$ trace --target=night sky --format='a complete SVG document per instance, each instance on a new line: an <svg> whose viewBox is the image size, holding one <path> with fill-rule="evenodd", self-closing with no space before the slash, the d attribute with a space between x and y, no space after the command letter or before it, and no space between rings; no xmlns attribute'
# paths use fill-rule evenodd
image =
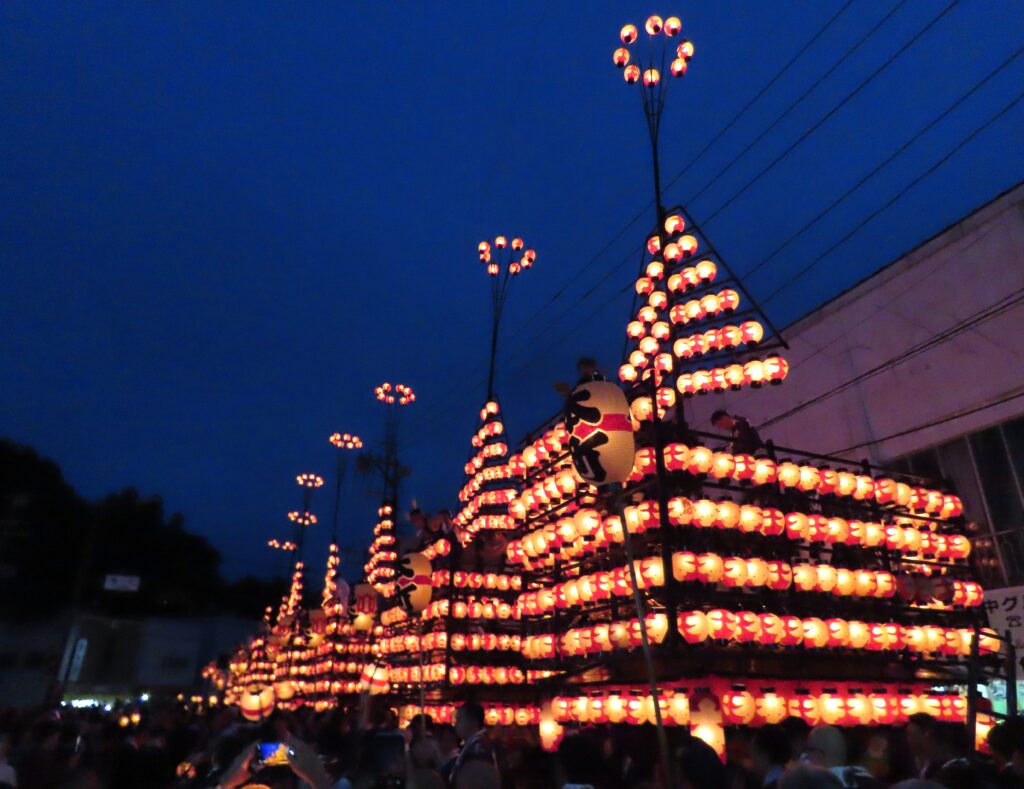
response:
<svg viewBox="0 0 1024 789"><path fill-rule="evenodd" d="M697 52L684 79L673 83L662 131L665 180L671 180L846 2L689 2L672 8L627 2L347 3L175 2L74 3L28 0L0 6L0 163L0 431L60 462L70 482L91 498L128 485L158 495L223 552L227 576L273 573L277 563L265 540L290 536L285 511L299 507L296 472L332 473L331 431L354 431L371 445L381 437L383 412L371 390L384 379L412 384L419 398L403 420L404 460L414 469L402 495L426 508L453 505L485 386L489 290L475 245L499 233L522 235L538 252L537 265L512 286L497 380L510 434L516 438L561 407L551 384L572 377L577 355L595 355L610 372L618 366L637 248L654 218L651 209L608 246L651 199L649 155L637 87L627 88L610 60L620 26L656 12L680 15ZM938 116L1021 46L1024 3L964 0L726 208L717 210L946 8L947 1L853 2L786 73L667 192L666 203L684 202L738 272L748 271ZM1022 55L755 273L748 286L766 305L774 322L785 325L1024 178L1024 105L1018 103L796 281L794 275L918 178L1016 97L1024 81ZM346 541L365 546L376 504L358 479L346 488ZM740 159L737 155L892 9L896 11L839 67ZM323 519L310 538L309 561L322 566L331 510L325 489L313 505Z"/></svg>

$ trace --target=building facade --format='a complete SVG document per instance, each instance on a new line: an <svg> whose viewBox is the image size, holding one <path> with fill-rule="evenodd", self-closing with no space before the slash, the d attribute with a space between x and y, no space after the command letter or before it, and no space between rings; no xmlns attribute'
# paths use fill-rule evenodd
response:
<svg viewBox="0 0 1024 789"><path fill-rule="evenodd" d="M226 616L183 618L159 618L125 619L86 614L78 618L71 645L67 618L25 625L7 623L0 627L0 706L33 706L43 703L53 688L64 659L65 698L133 698L143 694L171 694L201 688L201 668L208 662L231 652L235 646L257 632L259 622Z"/></svg>

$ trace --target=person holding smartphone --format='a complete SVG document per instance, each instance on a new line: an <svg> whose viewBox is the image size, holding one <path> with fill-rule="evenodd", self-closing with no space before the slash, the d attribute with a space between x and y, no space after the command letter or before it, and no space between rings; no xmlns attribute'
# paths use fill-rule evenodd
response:
<svg viewBox="0 0 1024 789"><path fill-rule="evenodd" d="M282 773L292 779L293 786L295 779L302 781L312 789L331 789L332 782L317 754L304 742L289 735L284 741L271 743L253 742L244 749L221 777L215 789L243 789L247 786L268 786L264 779L277 783ZM261 758L262 753L272 757L271 764L265 764ZM283 764L275 762L283 752L287 761ZM286 766L289 772L283 771Z"/></svg>

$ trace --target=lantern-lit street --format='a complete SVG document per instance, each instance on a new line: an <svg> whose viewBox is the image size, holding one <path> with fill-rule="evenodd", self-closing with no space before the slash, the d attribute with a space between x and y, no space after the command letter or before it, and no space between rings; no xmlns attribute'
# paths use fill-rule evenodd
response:
<svg viewBox="0 0 1024 789"><path fill-rule="evenodd" d="M407 787L411 789L1024 787L1024 122L1024 7L1012 2L696 4L659 10L624 2L509 4L187 5L14 3L5 8L3 250L0 473L0 789L307 789Z"/></svg>

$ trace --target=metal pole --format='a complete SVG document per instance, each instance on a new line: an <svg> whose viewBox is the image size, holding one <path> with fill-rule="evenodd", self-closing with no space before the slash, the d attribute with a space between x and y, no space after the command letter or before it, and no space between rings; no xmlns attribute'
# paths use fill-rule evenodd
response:
<svg viewBox="0 0 1024 789"><path fill-rule="evenodd" d="M635 567L631 536L627 526L623 503L618 501L618 512L621 522L636 612L639 620L642 647L650 690L652 695L657 734L667 789L674 789L675 784L666 734L660 710L660 698L651 650L646 630L645 616ZM673 623L669 622L669 630L673 628ZM671 572L670 566L666 571Z"/></svg>
<svg viewBox="0 0 1024 789"><path fill-rule="evenodd" d="M336 481L331 542L336 544L338 531L340 507L340 499L344 476L347 464L347 456L342 449L337 449Z"/></svg>
<svg viewBox="0 0 1024 789"><path fill-rule="evenodd" d="M1018 712L1017 685L1016 677L1017 669L1017 658L1015 645L1013 641L1011 632L1007 630L1004 635L1007 647L1006 664L1007 699L1007 715L1012 718L1017 716Z"/></svg>
<svg viewBox="0 0 1024 789"><path fill-rule="evenodd" d="M968 706L967 729L967 738L968 752L972 753L975 749L975 740L977 724L977 715L978 695L977 691L979 654L979 642L980 628L976 625L974 626L968 663L967 692Z"/></svg>

